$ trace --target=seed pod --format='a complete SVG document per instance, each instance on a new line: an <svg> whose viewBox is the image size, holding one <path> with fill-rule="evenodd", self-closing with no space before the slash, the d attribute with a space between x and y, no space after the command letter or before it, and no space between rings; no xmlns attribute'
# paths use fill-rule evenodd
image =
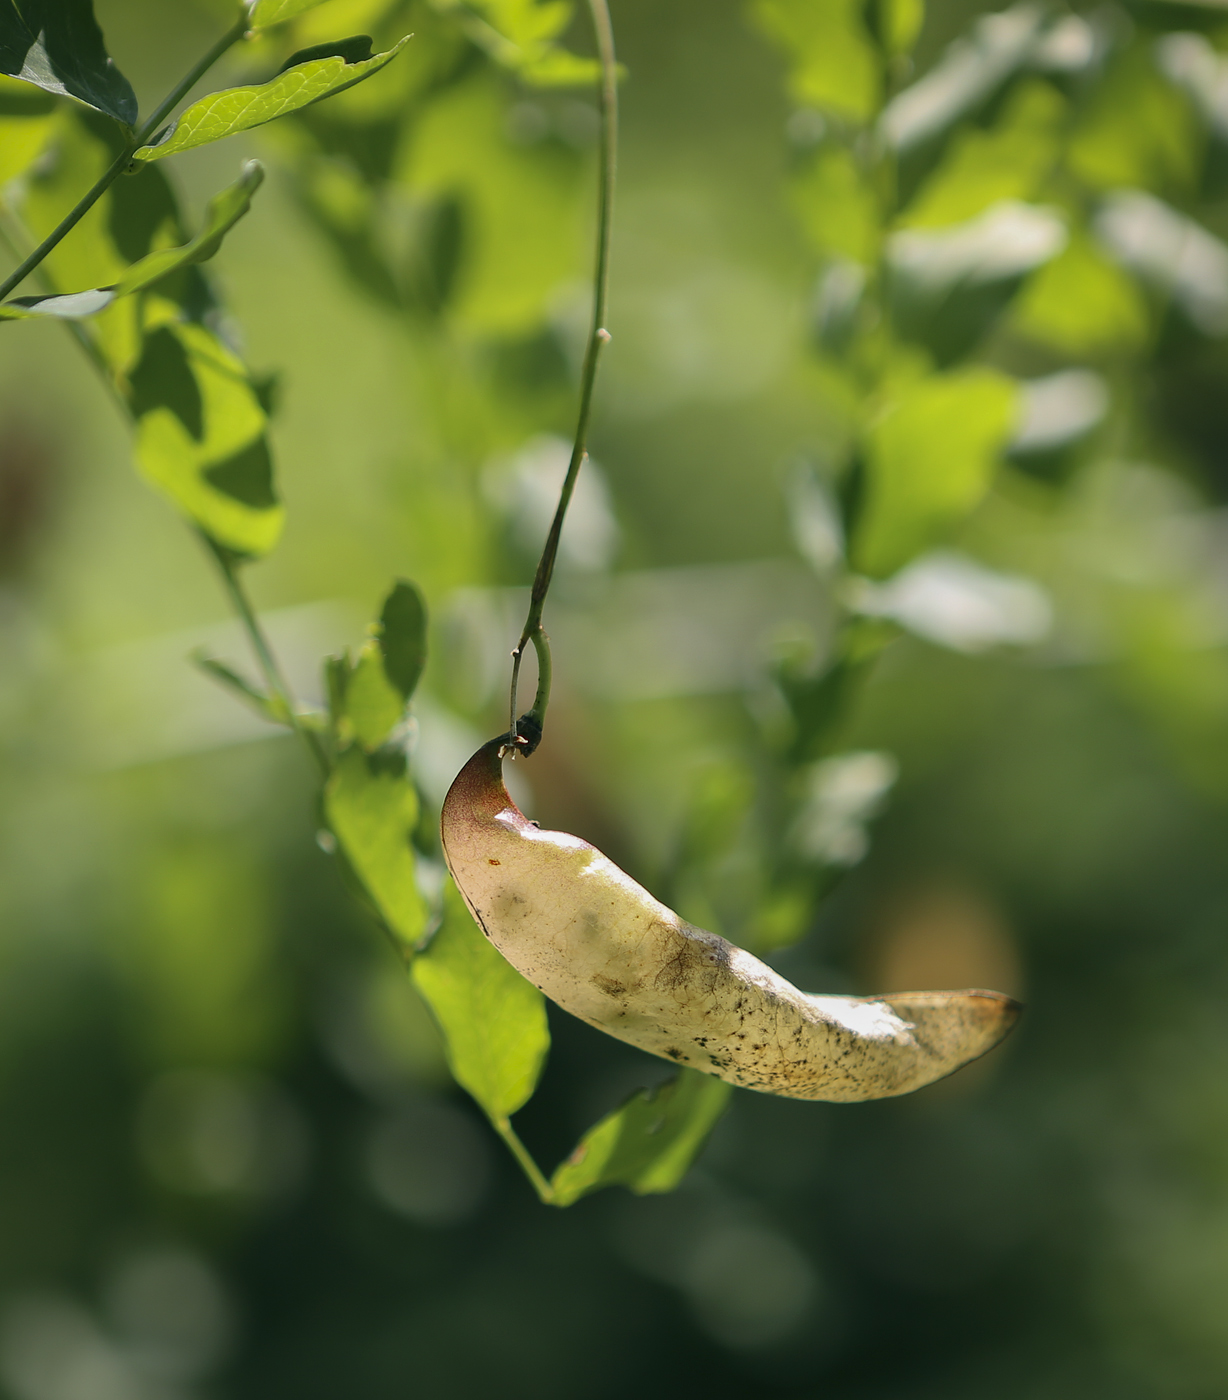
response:
<svg viewBox="0 0 1228 1400"><path fill-rule="evenodd" d="M901 1095L945 1076L991 1049L1012 1028L1022 1008L1008 996L988 991L908 992L868 998L804 994L752 954L682 920L589 843L566 833L541 830L518 810L502 782L502 740L484 744L457 777L443 803L442 840L447 865L477 923L508 961L564 1009L596 1028L652 1053L747 1088L788 1097L848 1102Z"/></svg>

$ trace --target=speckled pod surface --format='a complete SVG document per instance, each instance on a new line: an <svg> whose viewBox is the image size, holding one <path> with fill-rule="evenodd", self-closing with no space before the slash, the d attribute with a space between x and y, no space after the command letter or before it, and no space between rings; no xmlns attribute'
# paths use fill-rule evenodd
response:
<svg viewBox="0 0 1228 1400"><path fill-rule="evenodd" d="M682 920L589 843L566 833L541 830L518 810L502 783L501 739L480 748L454 781L442 809L442 843L447 864L477 923L507 960L560 1006L589 1024L648 1052L754 1090L793 1098L849 1102L902 1095L943 1077L993 1048L1012 1028L1022 1008L1007 995L981 990L908 992L865 998L804 994L756 957L721 938Z"/></svg>

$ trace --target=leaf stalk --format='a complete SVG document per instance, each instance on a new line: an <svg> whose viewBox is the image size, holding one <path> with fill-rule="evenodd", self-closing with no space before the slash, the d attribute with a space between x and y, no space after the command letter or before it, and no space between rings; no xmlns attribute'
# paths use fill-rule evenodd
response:
<svg viewBox="0 0 1228 1400"><path fill-rule="evenodd" d="M513 1128L508 1117L491 1119L492 1124L509 1149L536 1192L541 1202L548 1205L555 1203L555 1191Z"/></svg>

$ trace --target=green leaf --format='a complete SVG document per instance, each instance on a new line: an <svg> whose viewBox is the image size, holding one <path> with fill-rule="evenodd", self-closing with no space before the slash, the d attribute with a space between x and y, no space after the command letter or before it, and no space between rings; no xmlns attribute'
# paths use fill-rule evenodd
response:
<svg viewBox="0 0 1228 1400"><path fill-rule="evenodd" d="M426 662L427 640L426 634L427 618L426 605L419 590L408 580L398 579L385 600L380 619L379 643L387 676L406 703L415 690Z"/></svg>
<svg viewBox="0 0 1228 1400"><path fill-rule="evenodd" d="M252 30L267 28L287 21L321 4L325 0L249 0L249 23Z"/></svg>
<svg viewBox="0 0 1228 1400"><path fill-rule="evenodd" d="M273 723L290 726L290 718L280 699L267 693L252 683L221 660L209 656L202 651L192 653L191 661L204 673L255 709L262 717Z"/></svg>
<svg viewBox="0 0 1228 1400"><path fill-rule="evenodd" d="M972 130L961 134L952 143L941 164L924 183L899 220L902 227L936 228L969 220L1001 200L1032 200L1039 192L1059 155L1059 142L1066 109L1065 99L1048 83L1036 80L1021 85L1011 96L998 123L990 131Z"/></svg>
<svg viewBox="0 0 1228 1400"><path fill-rule="evenodd" d="M728 1103L733 1087L719 1079L688 1069L653 1090L642 1090L587 1132L569 1158L556 1171L552 1180L555 1205L569 1206L582 1197L606 1186L625 1185L638 1195L673 1191L687 1172Z"/></svg>
<svg viewBox="0 0 1228 1400"><path fill-rule="evenodd" d="M407 36L385 53L370 55L370 40L363 42L362 51L370 56L360 59L354 39L327 47L331 56L319 57L320 49L293 56L285 68L267 83L216 92L194 103L152 143L135 151L135 160L152 161L225 138L282 117L342 91L374 75L396 57L411 36Z"/></svg>
<svg viewBox="0 0 1228 1400"><path fill-rule="evenodd" d="M406 707L421 674L426 658L426 607L417 589L407 580L398 580L385 598L379 622L370 629L375 636L362 647L354 663L348 655L326 658L325 672L335 737L340 746L346 747L356 738L369 753L384 744L404 717Z"/></svg>
<svg viewBox="0 0 1228 1400"><path fill-rule="evenodd" d="M221 546L239 555L265 554L277 542L284 516L274 490L263 395L267 392L211 328L218 310L202 268L188 261L141 297L122 297L106 308L89 329L90 338L136 424L136 462L143 475ZM59 286L113 287L149 254L175 250L186 241L173 191L159 166L145 166L117 182L48 258L46 268ZM60 110L54 160L41 165L28 179L22 212L36 237L52 230L111 161L123 142L113 127L92 113Z"/></svg>
<svg viewBox="0 0 1228 1400"><path fill-rule="evenodd" d="M71 97L129 127L137 121L137 101L132 88L107 53L103 37L94 17L91 0L0 0L0 71L56 95Z"/></svg>
<svg viewBox="0 0 1228 1400"><path fill-rule="evenodd" d="M554 41L568 27L574 9L569 0L431 0L435 9L452 17L469 39L495 62L517 73L522 80L534 86L549 87L588 85L600 79L600 62L594 58L582 57L557 46Z"/></svg>
<svg viewBox="0 0 1228 1400"><path fill-rule="evenodd" d="M280 536L285 513L274 492L271 457L265 433L267 418L244 364L206 326L170 320L145 337L141 359L128 377L128 403L136 422L136 458L142 474L165 493L217 543L237 553L255 557L269 552Z"/></svg>
<svg viewBox="0 0 1228 1400"><path fill-rule="evenodd" d="M29 170L42 153L54 126L55 101L50 96L4 76L0 76L0 189Z"/></svg>
<svg viewBox="0 0 1228 1400"><path fill-rule="evenodd" d="M913 48L919 36L925 20L925 0L878 0L876 26L883 47L888 54L894 57L908 54Z"/></svg>
<svg viewBox="0 0 1228 1400"><path fill-rule="evenodd" d="M1148 338L1151 319L1147 299L1138 284L1102 252L1084 231L1073 234L1064 252L1030 276L1012 310L1012 326L1025 336L1075 357L1102 352L1128 352L1142 347Z"/></svg>
<svg viewBox="0 0 1228 1400"><path fill-rule="evenodd" d="M865 447L867 472L865 508L855 533L853 559L858 570L875 577L888 576L937 541L981 500L1015 425L1018 392L1012 380L985 367L927 377L904 388L866 435Z"/></svg>
<svg viewBox="0 0 1228 1400"><path fill-rule="evenodd" d="M190 242L178 247L156 251L134 263L113 286L75 293L16 298L0 306L0 320L50 316L71 319L80 319L94 315L110 306L117 298L147 289L185 267L206 261L216 254L226 233L250 210L252 196L264 179L264 169L257 160L245 163L240 180L210 200L202 229Z"/></svg>
<svg viewBox="0 0 1228 1400"><path fill-rule="evenodd" d="M428 946L414 961L410 970L415 985L431 1009L444 1035L449 1064L455 1078L474 1098L493 1121L506 1120L529 1100L538 1082L550 1044L544 997L501 956L476 925L452 879L446 880L442 923Z"/></svg>
<svg viewBox="0 0 1228 1400"><path fill-rule="evenodd" d="M400 175L414 199L456 201L455 235L459 256L449 276L448 314L467 333L493 337L525 335L544 324L556 288L581 269L580 159L554 142L533 147L516 144L508 135L506 97L502 85L488 71L448 86L413 123Z"/></svg>
<svg viewBox="0 0 1228 1400"><path fill-rule="evenodd" d="M345 713L351 723L354 734L365 749L371 751L381 746L404 717L405 699L388 679L379 643L373 639L362 647L353 670L347 679L345 691Z"/></svg>
<svg viewBox="0 0 1228 1400"><path fill-rule="evenodd" d="M828 110L858 122L867 122L877 110L881 87L879 58L862 21L862 0L763 0L755 0L750 14L764 33L779 43L791 54L789 89L791 97L800 104Z"/></svg>
<svg viewBox="0 0 1228 1400"><path fill-rule="evenodd" d="M793 182L793 200L804 228L816 250L828 257L844 257L866 266L874 261L880 238L880 214L873 189L858 169L852 154L841 146L829 145L821 149Z"/></svg>
<svg viewBox="0 0 1228 1400"><path fill-rule="evenodd" d="M387 926L409 954L426 929L426 910L417 886L410 836L418 817L418 799L402 762L386 761L383 756L369 757L353 746L341 756L324 790L324 808L328 823L352 869L365 888Z"/></svg>
<svg viewBox="0 0 1228 1400"><path fill-rule="evenodd" d="M1202 158L1197 119L1188 98L1168 84L1157 70L1152 44L1138 41L1115 61L1107 74L1092 89L1078 125L1071 138L1067 162L1074 173L1099 190L1135 187L1168 194L1192 187Z"/></svg>

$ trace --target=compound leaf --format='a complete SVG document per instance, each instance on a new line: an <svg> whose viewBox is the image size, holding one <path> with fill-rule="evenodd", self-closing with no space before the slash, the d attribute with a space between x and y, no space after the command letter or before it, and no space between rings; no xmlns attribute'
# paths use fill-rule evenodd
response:
<svg viewBox="0 0 1228 1400"><path fill-rule="evenodd" d="M449 1065L458 1083L468 1091L493 1121L505 1121L530 1098L538 1082L550 1044L544 997L501 956L479 929L450 877L444 889L443 922L426 949L414 960L410 971L417 989L429 1005L443 1033Z"/></svg>
<svg viewBox="0 0 1228 1400"><path fill-rule="evenodd" d="M569 1206L585 1195L608 1186L623 1185L639 1195L672 1191L685 1175L730 1100L731 1084L688 1068L673 1079L650 1090L642 1090L587 1132L571 1155L557 1168L552 1181L555 1205Z"/></svg>
<svg viewBox="0 0 1228 1400"><path fill-rule="evenodd" d="M395 58L408 41L408 35L386 52L372 55L369 38L352 39L295 54L274 78L262 84L215 92L193 104L152 143L135 151L136 160L152 161L225 138L282 117L342 91L374 75Z"/></svg>
<svg viewBox="0 0 1228 1400"><path fill-rule="evenodd" d="M112 286L75 293L16 298L0 306L0 320L33 318L50 316L69 319L79 319L94 315L110 306L119 297L145 290L185 267L206 261L216 254L226 234L250 209L252 196L264 179L263 167L255 160L245 163L240 180L210 200L202 230L187 244L153 252L135 262Z"/></svg>
<svg viewBox="0 0 1228 1400"><path fill-rule="evenodd" d="M137 121L137 102L132 87L108 55L101 30L94 17L91 0L0 0L0 71L56 95L71 97L129 127Z"/></svg>

